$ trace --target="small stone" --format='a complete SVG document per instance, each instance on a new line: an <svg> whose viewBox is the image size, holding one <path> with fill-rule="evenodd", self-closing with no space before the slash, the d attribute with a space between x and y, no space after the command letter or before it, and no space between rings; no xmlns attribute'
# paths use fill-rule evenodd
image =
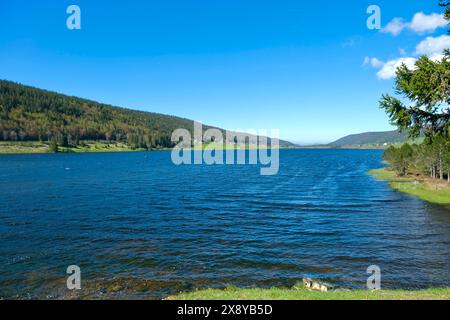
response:
<svg viewBox="0 0 450 320"><path fill-rule="evenodd" d="M303 278L302 281L305 287L307 288L311 288L312 284L313 280L312 282L312 279L308 278Z"/></svg>

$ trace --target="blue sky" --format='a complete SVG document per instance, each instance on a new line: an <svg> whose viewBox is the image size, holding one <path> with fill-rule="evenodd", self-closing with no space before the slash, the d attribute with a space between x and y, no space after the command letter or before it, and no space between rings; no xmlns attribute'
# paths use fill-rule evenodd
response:
<svg viewBox="0 0 450 320"><path fill-rule="evenodd" d="M229 129L243 129L278 128L282 138L301 143L317 143L328 142L348 134L392 129L385 114L377 105L381 94L392 92L393 79L378 74L402 58L418 56L417 46L428 37L436 38L446 33L446 27L427 28L428 21L416 20L426 25L423 30L409 22L419 11L427 15L442 12L436 1L403 0L291 1L216 0L114 1L99 0L45 1L1 0L0 8L0 78L125 107L181 116ZM374 3L381 8L382 26L386 27L395 17L403 18L405 23L391 23L389 30L368 30L366 8ZM82 30L68 30L66 26L66 7L76 3L81 9Z"/></svg>

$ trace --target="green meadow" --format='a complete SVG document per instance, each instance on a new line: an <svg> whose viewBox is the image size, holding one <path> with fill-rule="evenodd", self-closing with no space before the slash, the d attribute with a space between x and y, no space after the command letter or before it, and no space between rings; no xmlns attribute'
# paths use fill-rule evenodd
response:
<svg viewBox="0 0 450 320"><path fill-rule="evenodd" d="M169 297L168 300L450 300L450 288L436 288L416 291L396 290L377 290L373 291L365 290L336 291L326 292L314 291L306 289L301 285L290 288L277 288L261 289L257 288L251 289L242 289L234 287L230 287L222 290L218 289L213 289L199 290L187 293L181 293L177 295Z"/></svg>
<svg viewBox="0 0 450 320"><path fill-rule="evenodd" d="M445 182L439 183L430 179L425 179L422 177L417 177L411 176L401 177L387 167L370 171L369 174L372 174L376 179L388 181L390 186L395 190L409 194L418 197L423 200L432 203L444 205L450 205L450 185L445 185Z"/></svg>

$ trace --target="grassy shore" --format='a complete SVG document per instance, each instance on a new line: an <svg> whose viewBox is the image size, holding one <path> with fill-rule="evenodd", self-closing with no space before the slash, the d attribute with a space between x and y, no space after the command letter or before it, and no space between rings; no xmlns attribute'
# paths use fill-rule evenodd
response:
<svg viewBox="0 0 450 320"><path fill-rule="evenodd" d="M124 143L119 142L97 141L83 141L81 144L75 147L60 147L58 152L63 153L105 152L129 152L144 151L147 149L136 149ZM39 142L8 142L0 141L0 154L30 154L51 153L49 143ZM259 148L253 145L248 146L244 145L240 145L226 144L227 145L209 143L197 146L191 149L195 151L216 149L217 150L234 150L235 148L239 150L249 149L254 150ZM169 148L154 149L157 150L173 150ZM288 148L286 147L278 147L281 148Z"/></svg>
<svg viewBox="0 0 450 320"><path fill-rule="evenodd" d="M181 293L175 296L168 297L168 300L450 300L450 288L437 288L417 291L395 290L379 290L375 291L363 290L341 291L322 292L318 291L311 291L302 287L298 288L295 287L290 289L285 288L255 289L242 289L231 287L223 290L213 289L200 290L188 293Z"/></svg>
<svg viewBox="0 0 450 320"><path fill-rule="evenodd" d="M134 149L126 144L118 142L86 141L75 147L59 147L59 152L63 153L68 152L68 153L97 152L123 152L142 151L145 149ZM39 142L0 142L0 154L30 154L51 153L49 143Z"/></svg>
<svg viewBox="0 0 450 320"><path fill-rule="evenodd" d="M49 153L49 146L39 142L0 142L0 154L22 154L45 153Z"/></svg>
<svg viewBox="0 0 450 320"><path fill-rule="evenodd" d="M412 176L402 177L396 176L398 175L387 167L384 168L373 170L368 173L372 174L376 178L380 180L384 180L388 181L390 186L394 189L417 197L428 202L448 206L450 207L450 186L447 182L434 180L430 178Z"/></svg>

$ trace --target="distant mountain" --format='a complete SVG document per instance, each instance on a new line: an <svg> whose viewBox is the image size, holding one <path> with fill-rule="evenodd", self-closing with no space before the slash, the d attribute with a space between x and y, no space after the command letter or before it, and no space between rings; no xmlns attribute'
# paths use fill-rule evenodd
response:
<svg viewBox="0 0 450 320"><path fill-rule="evenodd" d="M365 133L348 135L329 144L331 146L337 147L352 146L379 145L390 144L403 143L408 141L408 134L405 132L401 133L395 130L394 131L376 132L367 132Z"/></svg>
<svg viewBox="0 0 450 320"><path fill-rule="evenodd" d="M194 122L188 119L156 113L126 109L76 97L69 96L32 87L0 79L0 141L48 141L53 140L62 145L76 145L84 140L95 140L120 141L137 148L166 148L174 145L171 141L172 132L178 128L182 128L190 131L192 136ZM287 141L280 140L280 146L292 146L293 144ZM214 127L204 125L204 130ZM223 132L223 129L217 128Z"/></svg>

